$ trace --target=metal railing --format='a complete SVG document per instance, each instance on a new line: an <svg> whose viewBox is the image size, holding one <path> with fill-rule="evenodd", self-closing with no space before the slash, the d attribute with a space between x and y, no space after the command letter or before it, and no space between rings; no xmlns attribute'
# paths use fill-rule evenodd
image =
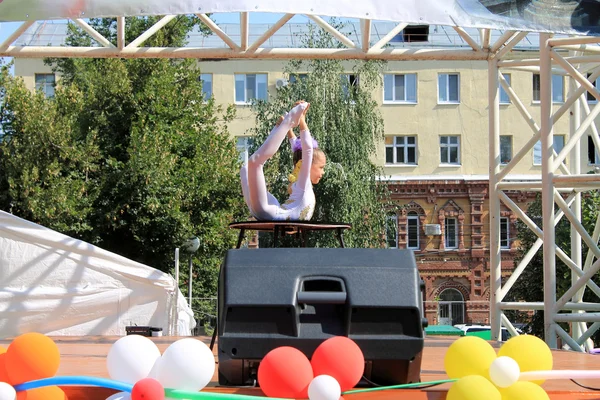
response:
<svg viewBox="0 0 600 400"><path fill-rule="evenodd" d="M217 296L213 297L192 297L192 308L196 322L196 326L192 332L194 336L210 335L216 327L217 321L217 313L218 307Z"/></svg>

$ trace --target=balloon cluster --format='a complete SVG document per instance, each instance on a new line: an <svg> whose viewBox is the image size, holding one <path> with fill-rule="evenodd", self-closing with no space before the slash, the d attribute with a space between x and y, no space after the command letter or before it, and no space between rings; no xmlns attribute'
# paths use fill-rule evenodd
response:
<svg viewBox="0 0 600 400"><path fill-rule="evenodd" d="M552 353L544 341L534 336L528 335L520 335L511 338L500 348L497 354L488 342L476 336L466 336L457 340L449 347L444 360L445 369L449 378L457 380L448 391L446 400L474 400L478 399L501 400L515 400L519 399L538 400L545 400L550 398L541 386L543 381L527 381L519 380L523 372L551 370L553 365Z"/></svg>
<svg viewBox="0 0 600 400"><path fill-rule="evenodd" d="M356 343L347 337L337 336L326 340L317 347L310 360L299 350L286 346L275 348L264 357L259 366L258 373L258 381L263 392L267 397L290 398L308 398L312 400L339 400L342 393L352 388L360 381L364 371L364 355Z"/></svg>
<svg viewBox="0 0 600 400"><path fill-rule="evenodd" d="M109 397L110 400L163 400L165 396L165 388L169 388L184 391L196 392L204 388L212 379L215 369L214 355L207 345L199 340L192 338L186 338L175 341L161 354L154 342L146 337L137 335L129 335L119 339L111 346L107 358L107 367L109 376L114 380L134 385L131 393L121 392Z"/></svg>
<svg viewBox="0 0 600 400"><path fill-rule="evenodd" d="M7 349L0 346L0 400L65 400L66 396L63 390L57 386L48 386L24 391L16 392L14 386L29 381L54 377L57 372L60 364L60 353L57 346L51 338L39 333L26 333L15 338L9 345Z"/></svg>

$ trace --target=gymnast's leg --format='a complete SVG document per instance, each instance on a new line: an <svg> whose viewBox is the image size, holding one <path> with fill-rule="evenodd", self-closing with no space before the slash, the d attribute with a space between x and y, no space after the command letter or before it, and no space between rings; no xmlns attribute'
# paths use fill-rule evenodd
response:
<svg viewBox="0 0 600 400"><path fill-rule="evenodd" d="M286 137L288 130L297 125L301 115L307 107L307 103L300 103L291 110L285 117L281 124L273 129L261 147L249 158L246 171L242 166L242 186L244 186L244 173L246 173L247 181L247 203L250 209L258 219L273 219L279 206L278 204L273 204L272 197L268 193L264 176L263 169L264 163L275 154Z"/></svg>

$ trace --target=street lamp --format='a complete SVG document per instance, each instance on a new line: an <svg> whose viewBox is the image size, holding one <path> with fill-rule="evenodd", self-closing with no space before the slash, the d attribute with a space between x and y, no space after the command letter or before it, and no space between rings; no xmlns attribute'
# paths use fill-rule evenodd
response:
<svg viewBox="0 0 600 400"><path fill-rule="evenodd" d="M189 303L190 309L192 306L192 272L193 268L192 257L195 252L199 249L200 242L198 237L192 237L187 241L183 244L182 249L185 252L189 253L189 287L188 291L189 299Z"/></svg>

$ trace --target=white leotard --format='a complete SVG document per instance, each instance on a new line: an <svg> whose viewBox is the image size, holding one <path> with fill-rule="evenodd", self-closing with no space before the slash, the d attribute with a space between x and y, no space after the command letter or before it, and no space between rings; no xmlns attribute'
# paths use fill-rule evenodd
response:
<svg viewBox="0 0 600 400"><path fill-rule="evenodd" d="M267 190L263 170L264 163L274 155L287 135L288 130L295 126L306 106L306 103L301 103L290 111L285 117L281 124L273 129L261 147L249 158L247 163L242 167L240 172L243 195L251 214L259 220L310 220L313 214L316 202L310 177L313 154L313 141L310 133L307 129L299 133L302 146L302 158L303 162L296 181L292 186L292 190L288 199L282 204Z"/></svg>

